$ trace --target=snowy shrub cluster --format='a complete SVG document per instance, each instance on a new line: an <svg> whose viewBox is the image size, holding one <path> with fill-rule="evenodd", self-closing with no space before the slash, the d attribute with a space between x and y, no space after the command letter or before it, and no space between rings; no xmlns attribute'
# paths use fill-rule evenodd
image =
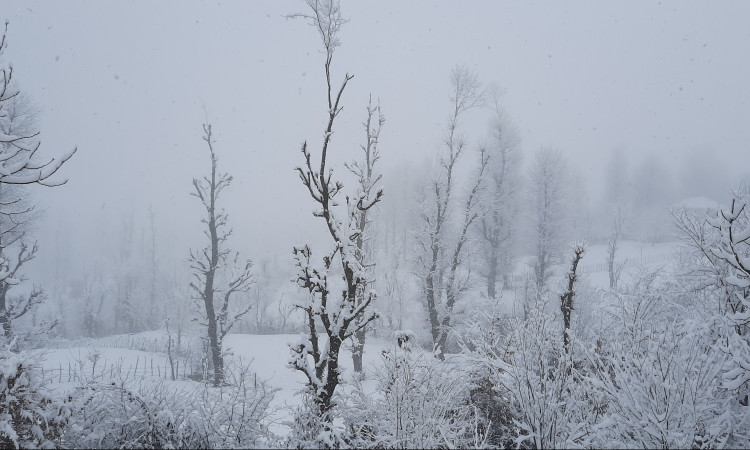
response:
<svg viewBox="0 0 750 450"><path fill-rule="evenodd" d="M599 397L587 380L589 368L581 358L580 345L574 338L567 354L564 349L561 329L556 322L545 304L536 304L532 310L536 311L526 319L495 319L493 328L485 330L476 330L474 362L483 367L494 392L485 394L503 414L496 414L495 418L501 420L490 425L494 427L493 438L499 444L538 448L556 448L585 447L589 445L592 437L592 430L600 414Z"/></svg>
<svg viewBox="0 0 750 450"><path fill-rule="evenodd" d="M268 405L274 393L263 384L255 385L246 369L237 373L227 370L227 385L217 388L187 382L183 384L170 383L164 380L124 379L107 384L97 383L89 384L78 389L75 401L76 410L64 439L64 445L73 448L245 448L266 446L268 434L261 422L268 414Z"/></svg>
<svg viewBox="0 0 750 450"><path fill-rule="evenodd" d="M467 372L456 361L435 359L423 352L413 351L415 336L410 332L397 332L392 349L382 352L382 366L376 375L378 387L375 395L365 395L360 388L351 393L346 399L345 418L350 435L349 445L359 448L470 448L483 447L486 434L482 432L477 421L476 410L471 404Z"/></svg>
<svg viewBox="0 0 750 450"><path fill-rule="evenodd" d="M747 312L750 274L743 270L748 248L745 233L722 231L731 221L742 217L735 211L718 212L718 220L705 222L693 254L679 270L692 276L673 275L662 270L644 271L622 289L596 293L596 303L584 303L577 308L597 308L598 314L577 314L588 322L574 326L569 350L563 345L561 320L546 303L555 297L541 298L525 318L494 317L491 326L473 330L472 359L486 383L484 402L493 404L500 414L489 437L492 444L539 448L707 448L747 446L748 401Z"/></svg>
<svg viewBox="0 0 750 450"><path fill-rule="evenodd" d="M24 352L16 353L4 350L0 355L0 448L11 448L254 448L268 446L270 441L268 432L262 422L268 417L273 391L263 383L257 383L246 368L235 371L227 370L227 385L217 388L191 382L169 382L161 379L135 378L121 374L116 381L89 380L71 392L66 393L49 391L39 377L36 357Z"/></svg>
<svg viewBox="0 0 750 450"><path fill-rule="evenodd" d="M34 369L37 360L25 352L15 353L4 349L0 351L0 448L26 448L30 447L57 448L71 415L71 405L67 402L56 400L52 394L47 391Z"/></svg>

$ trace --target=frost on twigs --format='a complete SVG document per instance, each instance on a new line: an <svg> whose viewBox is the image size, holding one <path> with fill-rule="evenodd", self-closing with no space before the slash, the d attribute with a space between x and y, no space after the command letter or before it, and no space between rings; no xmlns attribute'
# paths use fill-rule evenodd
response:
<svg viewBox="0 0 750 450"><path fill-rule="evenodd" d="M13 120L14 115L8 111L22 95L15 82L13 66L0 67L0 185L4 184L21 185L36 184L46 186L58 186L66 183L67 179L57 179L53 177L64 163L68 161L76 151L76 147L58 157L48 158L43 158L37 153L42 143L39 139L40 132L31 130L19 134L2 131L13 128L7 126L8 122ZM0 45L0 57L7 46L6 38L8 23L6 22Z"/></svg>
<svg viewBox="0 0 750 450"><path fill-rule="evenodd" d="M357 212L369 209L381 199L380 192L371 201L359 194L353 200L347 197L345 215L341 218L337 198L344 186L339 180L334 179L334 171L327 165L327 157L336 119L342 110L341 99L346 87L353 76L346 74L339 88L334 90L331 79L331 64L335 48L340 44L338 33L345 20L341 14L338 2L330 0L319 1L309 0L310 13L290 15L308 19L319 32L326 55L325 65L328 119L319 155L314 159L305 141L300 149L305 163L296 169L301 182L315 204L314 216L323 219L332 243L330 252L323 255L322 266L316 267L312 261L312 251L307 245L293 250L298 275L295 280L299 287L308 292L307 300L296 306L305 313L305 335L300 343L290 346L290 366L304 374L307 379L305 391L307 401L293 434L301 442L306 442L310 445L327 447L338 446L332 414L333 397L340 380L339 355L343 342L374 319L376 315L368 310L375 297L373 292L361 297L367 278L356 241L361 235L356 222ZM339 267L344 288L339 295L330 289L328 278L334 264Z"/></svg>
<svg viewBox="0 0 750 450"><path fill-rule="evenodd" d="M748 210L748 193L736 192L729 209L719 211L705 219L716 235L715 244L708 249L708 254L725 267L719 274L724 278L717 281L726 285L725 293L728 307L726 318L733 331L727 336L726 349L731 361L728 370L724 373L725 387L732 390L745 389L744 404L747 405L747 388L750 383L750 341L748 337L750 330L750 271L750 214Z"/></svg>

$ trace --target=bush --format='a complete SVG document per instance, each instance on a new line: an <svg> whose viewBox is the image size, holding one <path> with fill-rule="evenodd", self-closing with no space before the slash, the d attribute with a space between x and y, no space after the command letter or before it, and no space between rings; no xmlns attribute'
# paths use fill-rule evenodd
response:
<svg viewBox="0 0 750 450"><path fill-rule="evenodd" d="M163 380L141 379L137 380L127 379L107 384L91 384L80 388L76 401L76 413L63 443L67 446L77 448L243 448L263 446L268 436L267 431L261 422L268 414L268 405L274 394L262 383L255 385L245 367L237 373L227 370L227 380L230 385L216 388L187 382L168 382Z"/></svg>
<svg viewBox="0 0 750 450"><path fill-rule="evenodd" d="M389 351L382 353L383 369L377 374L378 390L374 396L369 396L360 389L352 393L348 398L345 421L351 434L350 446L358 447L381 448L460 448L485 446L484 435L479 430L475 409L470 403L468 376L451 361L439 361L412 348L414 337L413 333L397 332L396 339L398 343Z"/></svg>
<svg viewBox="0 0 750 450"><path fill-rule="evenodd" d="M15 353L3 348L0 352L0 448L26 448L30 447L51 448L57 447L69 418L71 410L68 402L56 401L46 389L34 369L38 362L36 358L25 352Z"/></svg>

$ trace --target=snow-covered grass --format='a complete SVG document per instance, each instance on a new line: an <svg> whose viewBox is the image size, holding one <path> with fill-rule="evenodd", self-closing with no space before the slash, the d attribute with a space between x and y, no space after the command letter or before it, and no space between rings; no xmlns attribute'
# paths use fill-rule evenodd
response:
<svg viewBox="0 0 750 450"><path fill-rule="evenodd" d="M162 382L173 388L189 391L201 383L192 379L199 376L199 370L185 358L175 357L176 381L171 381L171 370L165 344L161 349L155 343L150 351L128 348L132 346L142 348L144 343L167 342L165 331L150 331L137 334L113 336L105 338L76 341L73 347L40 349L33 352L42 356L42 368L45 381L52 390L62 393L91 382L107 383L113 381ZM271 432L282 436L288 434L294 408L301 405L301 398L298 394L304 383L304 375L286 366L289 356L288 344L298 339L297 334L265 335L232 334L225 337L228 370L249 366L251 383L274 391L274 397L270 404L270 413L265 422ZM374 374L377 366L382 364L381 351L391 346L387 339L370 338L365 348L364 357L365 379L360 385L365 391L375 390ZM342 350L341 363L344 381L353 380L353 367L349 345Z"/></svg>

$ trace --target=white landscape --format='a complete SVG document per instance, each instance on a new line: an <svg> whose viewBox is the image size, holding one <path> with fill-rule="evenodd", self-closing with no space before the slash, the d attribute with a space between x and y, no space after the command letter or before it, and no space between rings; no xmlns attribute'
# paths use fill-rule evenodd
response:
<svg viewBox="0 0 750 450"><path fill-rule="evenodd" d="M0 45L0 448L749 448L750 442L750 91L749 3L631 2L356 2L331 0L50 3L11 1L0 6L6 18Z"/></svg>

